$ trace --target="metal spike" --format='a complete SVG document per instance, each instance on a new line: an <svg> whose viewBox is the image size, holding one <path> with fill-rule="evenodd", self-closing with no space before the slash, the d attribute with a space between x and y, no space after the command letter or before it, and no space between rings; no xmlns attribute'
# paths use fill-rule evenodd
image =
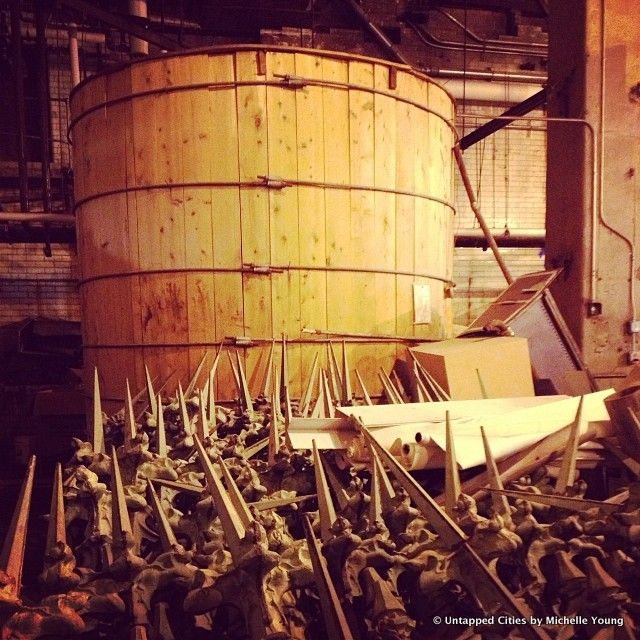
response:
<svg viewBox="0 0 640 640"><path fill-rule="evenodd" d="M189 417L186 403L184 394L180 382L178 382L178 394L179 406L182 420L183 428L186 434L192 434L193 432L190 418Z"/></svg>
<svg viewBox="0 0 640 640"><path fill-rule="evenodd" d="M211 426L215 429L216 425L216 421L215 390L215 380L214 382L215 371L212 369L210 372L208 382L207 407L207 418Z"/></svg>
<svg viewBox="0 0 640 640"><path fill-rule="evenodd" d="M276 411L272 411L270 422L270 429L268 439L268 463L269 467L273 466L276 462L275 456L280 451L280 442L279 419ZM275 397L272 398L272 404L275 400Z"/></svg>
<svg viewBox="0 0 640 640"><path fill-rule="evenodd" d="M460 479L450 419L449 410L445 412L446 427L446 446L445 469L445 511L450 517L455 518L456 509L456 505L461 493Z"/></svg>
<svg viewBox="0 0 640 640"><path fill-rule="evenodd" d="M380 486L380 475L374 460L372 461L369 510L368 518L370 526L372 526L377 522L383 521L382 515L383 509L382 502L382 498Z"/></svg>
<svg viewBox="0 0 640 640"><path fill-rule="evenodd" d="M342 606L335 589L324 558L321 552L320 545L314 533L307 514L302 518L314 575L318 591L319 599L327 638L334 640L353 640Z"/></svg>
<svg viewBox="0 0 640 640"><path fill-rule="evenodd" d="M194 495L201 495L205 490L203 487L169 480L162 478L152 478L149 482L181 492L185 492Z"/></svg>
<svg viewBox="0 0 640 640"><path fill-rule="evenodd" d="M355 368L355 374L363 393L363 398L366 405L371 406L373 405L372 401L359 371Z"/></svg>
<svg viewBox="0 0 640 640"><path fill-rule="evenodd" d="M308 380L307 386L301 400L300 411L302 417L305 418L308 416L310 406L314 387L315 388L318 371L319 353L315 352L310 374Z"/></svg>
<svg viewBox="0 0 640 640"><path fill-rule="evenodd" d="M482 399L488 399L489 397L482 377L479 368L475 369L480 388L481 395Z"/></svg>
<svg viewBox="0 0 640 640"><path fill-rule="evenodd" d="M268 358L264 376L263 381L261 387L261 396L265 398L269 397L271 392L272 382L273 364L275 345L275 340L272 340L271 346Z"/></svg>
<svg viewBox="0 0 640 640"><path fill-rule="evenodd" d="M209 352L205 352L202 357L198 365L194 374L189 383L185 392L186 397L190 398L193 396L195 388L205 362Z"/></svg>
<svg viewBox="0 0 640 640"><path fill-rule="evenodd" d="M327 376L326 370L323 369L321 373L321 378L323 387L323 391L322 395L323 405L322 409L324 412L324 417L335 418L335 406L333 398L331 392Z"/></svg>
<svg viewBox="0 0 640 640"><path fill-rule="evenodd" d="M391 375L393 378L392 382L400 400L404 403L406 397L408 397L405 391L404 386L397 373L394 367L391 371Z"/></svg>
<svg viewBox="0 0 640 640"><path fill-rule="evenodd" d="M133 408L133 402L131 396L129 381L130 380L126 379L126 395L127 393L126 402L125 418L124 439L124 444L125 448L130 448L134 445L137 434L137 430Z"/></svg>
<svg viewBox="0 0 640 640"><path fill-rule="evenodd" d="M146 387L150 411L154 419L157 419L157 415L156 413L157 409L155 400L156 394L153 387L153 383L150 374L149 369L145 363L145 373Z"/></svg>
<svg viewBox="0 0 640 640"><path fill-rule="evenodd" d="M144 404L141 411L136 414L136 422L139 423L143 420L144 415L147 410L155 411L155 396L152 406L148 402ZM157 394L156 395L161 393L166 387L174 372L172 371L164 380L158 389L153 391ZM148 390L145 384L145 388L138 393L133 399L134 408L143 395L148 394ZM155 377L151 379L152 384L156 384L157 378Z"/></svg>
<svg viewBox="0 0 640 640"><path fill-rule="evenodd" d="M579 442L584 396L581 396L579 402L575 417L570 430L565 451L556 483L555 488L555 492L560 494L565 493L568 487L573 485L575 481Z"/></svg>
<svg viewBox="0 0 640 640"><path fill-rule="evenodd" d="M324 383L323 376L324 372L321 371L319 383L318 394L311 416L312 419L317 418L325 418L328 416L325 412L325 402Z"/></svg>
<svg viewBox="0 0 640 640"><path fill-rule="evenodd" d="M247 447L245 447L241 454L241 457L246 460L251 458L268 446L269 442L269 438L265 438Z"/></svg>
<svg viewBox="0 0 640 640"><path fill-rule="evenodd" d="M200 401L199 404L199 419L196 425L196 432L200 439L204 441L210 435L209 430L209 421L207 416L207 412L205 404L204 392L200 391L199 396Z"/></svg>
<svg viewBox="0 0 640 640"><path fill-rule="evenodd" d="M340 511L344 510L347 506L349 502L349 497L343 485L330 464L323 464L323 468L326 476L335 496Z"/></svg>
<svg viewBox="0 0 640 640"><path fill-rule="evenodd" d="M94 369L94 382L93 405L93 423L92 444L94 453L104 453L104 429L102 413L102 409L98 370L96 366Z"/></svg>
<svg viewBox="0 0 640 640"><path fill-rule="evenodd" d="M124 551L133 541L132 529L127 507L123 484L115 447L112 445L111 452L112 473L111 478L111 499L112 521L112 545L115 550L120 551Z"/></svg>
<svg viewBox="0 0 640 640"><path fill-rule="evenodd" d="M381 367L378 375L383 387L387 399L390 404L400 404L401 401L396 392L392 384L385 371Z"/></svg>
<svg viewBox="0 0 640 640"><path fill-rule="evenodd" d="M632 458L615 445L607 438L603 438L597 441L610 453L616 457L627 469L637 477L640 476L640 463ZM638 419L632 409L628 408L629 413L635 418L636 422ZM638 427L640 427L640 421L638 421Z"/></svg>
<svg viewBox="0 0 640 640"><path fill-rule="evenodd" d="M217 373L217 369L222 349L222 345L221 343L214 359L214 361L209 372L208 380L209 388L208 402L209 414L208 416L210 421L215 425L215 420L212 416L211 407L212 402L215 397L215 379ZM215 415L215 407L213 412ZM213 393L214 395L210 395Z"/></svg>
<svg viewBox="0 0 640 640"><path fill-rule="evenodd" d="M345 406L352 404L353 399L347 355L346 343L343 339L342 346L342 366L341 389L341 404Z"/></svg>
<svg viewBox="0 0 640 640"><path fill-rule="evenodd" d="M488 491L493 495L501 495L505 497L510 497L514 499L522 499L534 503L547 505L571 511L580 512L593 508L598 508L604 513L610 514L620 510L622 506L616 502L611 502L577 498L553 494L540 494L523 491L507 489L497 489L489 488Z"/></svg>
<svg viewBox="0 0 640 640"><path fill-rule="evenodd" d="M66 535L65 516L62 477L62 468L60 463L57 463L55 469L52 494L47 531L46 544L45 548L47 553L54 549L57 543L62 543L66 545L67 541Z"/></svg>
<svg viewBox="0 0 640 640"><path fill-rule="evenodd" d="M172 528L162 506L159 498L156 492L152 482L148 482L147 487L149 501L153 510L157 526L157 532L160 540L162 551L167 552L178 549L179 545Z"/></svg>
<svg viewBox="0 0 640 640"><path fill-rule="evenodd" d="M451 399L450 395L444 390L430 373L426 369L422 368L422 370L426 378L426 381L430 384L441 401L450 401Z"/></svg>
<svg viewBox="0 0 640 640"><path fill-rule="evenodd" d="M163 408L160 394L158 394L157 399L157 437L156 442L157 454L162 457L166 457L168 454L166 439L166 435L164 419Z"/></svg>
<svg viewBox="0 0 640 640"><path fill-rule="evenodd" d="M333 536L331 528L336 520L336 515L321 458L314 438L312 442L314 465L314 470L319 511L321 538L323 542L330 540Z"/></svg>
<svg viewBox="0 0 640 640"><path fill-rule="evenodd" d="M374 447L381 458L387 465L399 483L405 490L416 506L428 520L433 528L438 534L443 544L449 547L455 547L469 560L470 580L482 587L478 591L478 596L487 609L495 606L497 601L507 610L528 621L529 615L498 578L492 574L489 568L469 544L465 535L455 522L443 511L431 497L388 451L378 443L362 424L361 431L366 441ZM548 634L542 629L526 621L520 628L525 638L533 640L549 640Z"/></svg>
<svg viewBox="0 0 640 640"><path fill-rule="evenodd" d="M237 485L224 461L221 456L218 456L217 461L222 473L222 477L225 483L227 492L234 507L246 531L248 526L255 521Z"/></svg>
<svg viewBox="0 0 640 640"><path fill-rule="evenodd" d="M284 418L286 423L288 424L292 417L292 412L290 396L289 381L289 374L287 346L287 341L285 336L283 333L282 340L282 345L280 379L279 397L281 405L284 405Z"/></svg>
<svg viewBox="0 0 640 640"><path fill-rule="evenodd" d="M431 402L432 400L431 396L427 390L421 377L416 361L414 359L413 364L414 376L415 380L417 393L419 402Z"/></svg>
<svg viewBox="0 0 640 640"><path fill-rule="evenodd" d="M317 497L317 494L309 494L311 495L297 496L289 498L285 498L265 500L261 500L257 502L249 503L249 506L255 507L260 511L262 511L277 508L309 500Z"/></svg>
<svg viewBox="0 0 640 640"><path fill-rule="evenodd" d="M504 489L503 484L499 474L495 460L493 457L487 437L483 425L480 428L484 448L489 487L492 489ZM505 525L509 526L511 523L511 510L506 496L494 493L492 496L492 501L495 512L502 516Z"/></svg>
<svg viewBox="0 0 640 640"><path fill-rule="evenodd" d="M238 395L239 401L242 397L242 391L241 384L238 371L233 359L230 349L227 353L233 377Z"/></svg>
<svg viewBox="0 0 640 640"><path fill-rule="evenodd" d="M253 415L253 401L249 391L243 364L238 351L236 350L237 369L240 383L240 399L242 407L248 414Z"/></svg>
<svg viewBox="0 0 640 640"><path fill-rule="evenodd" d="M199 438L195 435L194 440L200 463L205 475L207 487L213 499L224 532L226 543L230 550L234 560L238 560L241 554L241 545L246 533L241 519L216 473L210 459Z"/></svg>
<svg viewBox="0 0 640 640"><path fill-rule="evenodd" d="M333 348L333 344L330 340L328 343L328 379L330 383L330 387L333 397L337 399L341 397L341 389L342 383L336 356Z"/></svg>
<svg viewBox="0 0 640 640"><path fill-rule="evenodd" d="M393 508L393 503L396 493L377 453L373 447L369 447L372 460L372 480L374 476L377 484L377 489L380 495L382 514L386 513Z"/></svg>
<svg viewBox="0 0 640 640"><path fill-rule="evenodd" d="M11 579L11 583L3 587L2 600L10 599L18 600L20 596L22 575L30 505L33 488L36 460L35 456L31 456L27 470L4 542L0 556L0 569Z"/></svg>

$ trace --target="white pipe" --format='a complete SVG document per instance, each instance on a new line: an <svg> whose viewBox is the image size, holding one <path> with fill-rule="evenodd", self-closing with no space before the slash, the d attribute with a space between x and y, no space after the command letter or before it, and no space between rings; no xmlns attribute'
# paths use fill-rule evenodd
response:
<svg viewBox="0 0 640 640"><path fill-rule="evenodd" d="M69 39L69 51L70 61L71 79L72 87L77 86L80 82L80 66L79 59L78 40L77 25L74 23L70 23L68 31Z"/></svg>
<svg viewBox="0 0 640 640"><path fill-rule="evenodd" d="M132 56L145 56L149 54L148 42L134 36L130 36L130 50ZM129 13L133 16L147 19L147 4L146 0L129 0Z"/></svg>
<svg viewBox="0 0 640 640"><path fill-rule="evenodd" d="M537 93L544 87L544 83L516 83L510 84L499 82L476 80L451 79L447 80L439 79L439 83L451 93L455 99L478 102L517 104Z"/></svg>

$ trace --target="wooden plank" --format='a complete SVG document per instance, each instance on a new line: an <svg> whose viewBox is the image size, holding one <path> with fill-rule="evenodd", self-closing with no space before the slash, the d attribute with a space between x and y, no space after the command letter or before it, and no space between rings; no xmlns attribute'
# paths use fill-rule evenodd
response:
<svg viewBox="0 0 640 640"><path fill-rule="evenodd" d="M236 88L238 131L238 161L240 181L256 181L260 175L267 175L269 171L267 143L267 109L266 86L240 86ZM244 189L240 191L242 262L246 264L269 265L271 258L269 195L266 189ZM268 275L244 274L243 279L245 336L267 339L272 337L272 278ZM239 82L256 79L257 68L254 52L241 53L236 56L236 75ZM257 350L250 350L247 355L247 369L250 376L257 366L259 354Z"/></svg>
<svg viewBox="0 0 640 640"><path fill-rule="evenodd" d="M296 123L296 92L285 87L267 86L267 100L268 176L286 178L296 177L298 172ZM297 187L288 187L283 189L269 189L269 198L271 251L270 263L276 265L300 265L298 198ZM272 280L272 315L274 338L282 334L291 337L298 337L300 330L300 273L296 270L273 275ZM267 54L267 77L274 80L283 75L295 75L295 54L272 52ZM291 345L289 352L289 379L294 395L301 393L300 345Z"/></svg>
<svg viewBox="0 0 640 640"><path fill-rule="evenodd" d="M325 156L335 151L324 143L324 120L323 87L309 86L296 92L298 180L325 182ZM299 238L300 264L323 268L327 260L326 231L327 215L324 198L318 188L300 186L298 190ZM301 271L300 276L300 313L299 330L308 327L323 329L327 328L327 274L322 271ZM298 77L322 80L323 72L323 60L319 57L296 53L295 58L295 72ZM301 370L302 374L300 394L308 378L317 349L314 345L301 346Z"/></svg>

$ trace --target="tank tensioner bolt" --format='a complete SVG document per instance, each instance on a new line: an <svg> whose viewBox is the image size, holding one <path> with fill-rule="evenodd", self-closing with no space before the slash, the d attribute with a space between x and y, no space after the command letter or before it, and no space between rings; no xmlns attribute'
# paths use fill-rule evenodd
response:
<svg viewBox="0 0 640 640"><path fill-rule="evenodd" d="M274 77L281 79L281 83L289 88L295 89L307 87L308 81L298 76L293 75L289 74L274 74Z"/></svg>
<svg viewBox="0 0 640 640"><path fill-rule="evenodd" d="M282 189L286 187L291 186L287 181L279 177L275 177L263 175L259 175L258 178L266 187L276 189Z"/></svg>

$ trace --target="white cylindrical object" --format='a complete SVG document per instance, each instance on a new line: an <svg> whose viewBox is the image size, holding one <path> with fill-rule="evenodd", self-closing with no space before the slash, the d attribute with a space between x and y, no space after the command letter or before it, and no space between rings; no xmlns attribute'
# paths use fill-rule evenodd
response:
<svg viewBox="0 0 640 640"><path fill-rule="evenodd" d="M542 89L544 83L508 83L479 80L447 79L439 79L442 86L448 90L455 99L479 102L500 102L510 104L516 104L524 101Z"/></svg>
<svg viewBox="0 0 640 640"><path fill-rule="evenodd" d="M70 64L72 87L77 86L80 82L80 65L79 61L78 38L77 27L75 23L70 23L68 32L69 34L69 46Z"/></svg>

